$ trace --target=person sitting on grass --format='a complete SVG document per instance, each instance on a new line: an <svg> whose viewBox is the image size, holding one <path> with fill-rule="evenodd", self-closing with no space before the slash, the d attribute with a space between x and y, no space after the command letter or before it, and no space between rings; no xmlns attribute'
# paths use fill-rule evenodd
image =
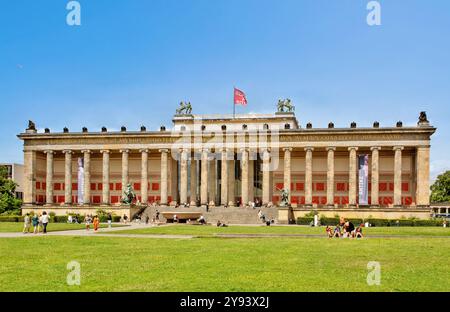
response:
<svg viewBox="0 0 450 312"><path fill-rule="evenodd" d="M362 229L362 227L365 225L361 224L356 228L355 233L355 237L358 238L363 238Z"/></svg>
<svg viewBox="0 0 450 312"><path fill-rule="evenodd" d="M333 236L333 231L331 227L329 226L326 227L326 232L329 238L332 238Z"/></svg>
<svg viewBox="0 0 450 312"><path fill-rule="evenodd" d="M339 225L337 225L334 230L333 237L336 237L340 238L341 236L341 229Z"/></svg>
<svg viewBox="0 0 450 312"><path fill-rule="evenodd" d="M219 220L217 222L217 227L227 227L228 225L224 223L220 223L222 222Z"/></svg>
<svg viewBox="0 0 450 312"><path fill-rule="evenodd" d="M202 214L198 220L199 223L202 224L206 224L206 221L203 215Z"/></svg>
<svg viewBox="0 0 450 312"><path fill-rule="evenodd" d="M24 218L24 226L23 233L25 234L29 233L30 227L30 220L31 222L30 218L29 213L27 213Z"/></svg>
<svg viewBox="0 0 450 312"><path fill-rule="evenodd" d="M348 221L347 221L344 226L344 237L348 237L350 238L355 236L355 228L352 222Z"/></svg>

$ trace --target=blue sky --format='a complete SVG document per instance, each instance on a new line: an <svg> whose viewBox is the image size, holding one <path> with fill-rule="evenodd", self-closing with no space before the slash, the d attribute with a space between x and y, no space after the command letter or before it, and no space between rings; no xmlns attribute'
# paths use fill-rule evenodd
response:
<svg viewBox="0 0 450 312"><path fill-rule="evenodd" d="M370 126L375 119L385 126L393 125L400 119L407 125L414 125L421 110L427 111L430 122L439 129L432 139L432 176L450 167L450 52L450 0L381 0L382 26L369 27L366 22L368 0L81 0L81 26L66 25L66 0L2 0L0 6L0 103L2 120L0 124L0 162L22 162L22 146L16 135L24 130L28 119L34 120L39 128L49 127L54 131L61 131L64 125L75 131L87 126L90 130L99 130L103 125L114 130L125 124L129 129L138 129L142 123L154 130L162 124L170 126L173 113L181 100L191 100L196 114L232 113L232 90L234 85L247 93L249 104L246 108L238 108L238 112L273 112L278 98L291 98L296 106L297 118L301 124L311 121L316 127L325 127L331 120L338 126L348 126L352 120L363 126Z"/></svg>

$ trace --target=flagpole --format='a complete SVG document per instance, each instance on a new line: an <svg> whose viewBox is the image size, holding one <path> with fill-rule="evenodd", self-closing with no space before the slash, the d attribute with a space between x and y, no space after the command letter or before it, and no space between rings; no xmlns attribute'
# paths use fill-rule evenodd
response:
<svg viewBox="0 0 450 312"><path fill-rule="evenodd" d="M235 105L234 98L235 88L234 86L233 93L233 119L235 119L235 109L236 103Z"/></svg>

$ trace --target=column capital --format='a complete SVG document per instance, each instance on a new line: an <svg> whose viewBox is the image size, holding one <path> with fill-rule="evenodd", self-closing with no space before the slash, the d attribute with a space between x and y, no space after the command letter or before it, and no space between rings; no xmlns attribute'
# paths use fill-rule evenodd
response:
<svg viewBox="0 0 450 312"><path fill-rule="evenodd" d="M72 154L72 151L70 150L63 150L62 153L65 154Z"/></svg>
<svg viewBox="0 0 450 312"><path fill-rule="evenodd" d="M247 148L240 148L239 150L242 152L247 152L250 150Z"/></svg>
<svg viewBox="0 0 450 312"><path fill-rule="evenodd" d="M286 152L287 151L291 152L293 149L292 147L284 147L286 148L282 148L284 149L282 150Z"/></svg>
<svg viewBox="0 0 450 312"><path fill-rule="evenodd" d="M81 153L86 154L88 154L93 153L89 150L81 150Z"/></svg>
<svg viewBox="0 0 450 312"><path fill-rule="evenodd" d="M44 150L43 153L48 154L53 154L56 153L52 150Z"/></svg>
<svg viewBox="0 0 450 312"><path fill-rule="evenodd" d="M381 148L380 146L375 146L370 148L371 151L378 150L378 151L382 149Z"/></svg>
<svg viewBox="0 0 450 312"><path fill-rule="evenodd" d="M314 151L314 148L310 146L307 147L306 148L305 146L304 151L312 151L310 152Z"/></svg>
<svg viewBox="0 0 450 312"><path fill-rule="evenodd" d="M158 151L161 153L167 153L170 151L167 149L159 149Z"/></svg>
<svg viewBox="0 0 450 312"><path fill-rule="evenodd" d="M142 153L147 153L150 151L147 149L139 149L139 152Z"/></svg>
<svg viewBox="0 0 450 312"><path fill-rule="evenodd" d="M271 149L268 147L264 147L260 149L262 153L266 152L270 153Z"/></svg>
<svg viewBox="0 0 450 312"><path fill-rule="evenodd" d="M129 149L122 149L121 148L120 153L125 153L127 154L131 151Z"/></svg>
<svg viewBox="0 0 450 312"><path fill-rule="evenodd" d="M100 150L100 153L105 154L109 154L110 152L110 150Z"/></svg>
<svg viewBox="0 0 450 312"><path fill-rule="evenodd" d="M351 146L353 147L348 147L348 151L352 151L353 150L357 151L358 149L358 147Z"/></svg>
<svg viewBox="0 0 450 312"><path fill-rule="evenodd" d="M326 151L335 151L336 149L336 147L326 147Z"/></svg>
<svg viewBox="0 0 450 312"><path fill-rule="evenodd" d="M402 146L394 146L393 149L394 151L398 150L402 150L405 148Z"/></svg>
<svg viewBox="0 0 450 312"><path fill-rule="evenodd" d="M207 148L202 148L197 151L200 153L206 153L204 152L209 153L209 149Z"/></svg>

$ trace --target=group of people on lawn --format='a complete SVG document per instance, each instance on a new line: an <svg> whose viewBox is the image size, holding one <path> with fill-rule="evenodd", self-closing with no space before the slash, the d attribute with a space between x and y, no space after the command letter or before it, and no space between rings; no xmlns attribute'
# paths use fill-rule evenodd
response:
<svg viewBox="0 0 450 312"><path fill-rule="evenodd" d="M355 228L354 224L350 221L346 220L342 217L341 217L339 222L334 229L330 226L326 226L326 231L329 238L339 237L346 238L363 238L362 228L364 227L364 224L360 224L359 226Z"/></svg>
<svg viewBox="0 0 450 312"><path fill-rule="evenodd" d="M24 217L24 226L23 233L25 234L29 233L32 224L33 228L33 233L36 234L40 233L42 231L45 235L47 232L47 226L49 222L49 215L45 212L47 211L43 211L42 214L33 214L31 217L29 212Z"/></svg>

